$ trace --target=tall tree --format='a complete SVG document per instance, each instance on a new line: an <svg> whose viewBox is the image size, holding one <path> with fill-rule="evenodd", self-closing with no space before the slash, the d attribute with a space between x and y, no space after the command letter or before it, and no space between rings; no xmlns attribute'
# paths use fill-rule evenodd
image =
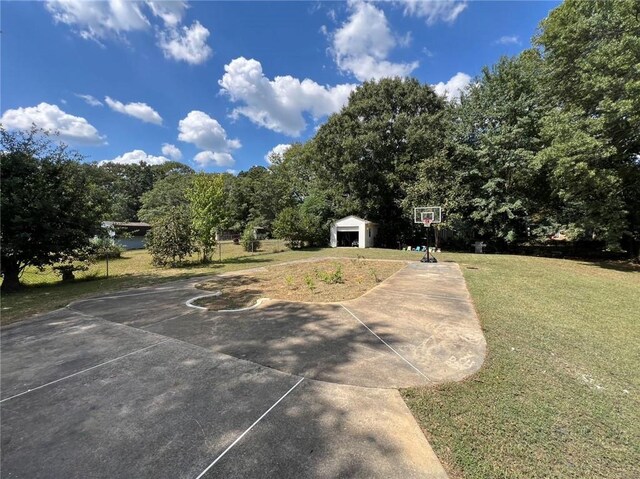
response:
<svg viewBox="0 0 640 479"><path fill-rule="evenodd" d="M187 207L190 204L186 194L193 184L194 175L190 174L180 174L174 173L158 180L154 185L152 189L144 193L141 198L141 207L136 216L141 220L150 223L154 223L156 219L166 214L167 211L174 207L183 206Z"/></svg>
<svg viewBox="0 0 640 479"><path fill-rule="evenodd" d="M278 212L291 204L288 188L283 176L276 174L270 169L259 166L253 166L248 171L239 173L230 184L229 201L231 228L237 231L243 230L249 224L269 229Z"/></svg>
<svg viewBox="0 0 640 479"><path fill-rule="evenodd" d="M202 261L206 263L210 261L213 248L215 244L215 233L220 230L227 220L228 212L226 208L227 204L225 193L224 177L219 174L212 174L200 173L195 175L186 195L190 203L192 226L202 252Z"/></svg>
<svg viewBox="0 0 640 479"><path fill-rule="evenodd" d="M448 226L490 238L510 242L526 239L528 228L543 216L547 192L543 172L534 163L535 154L541 149L541 119L544 113L544 107L539 90L541 61L538 51L528 50L513 58L502 57L492 68L486 68L462 97L459 103L451 105L452 122L450 142L446 158L439 158L434 167L421 168L417 189L423 184L433 192L438 192L446 212ZM427 176L435 172L436 186ZM437 175L443 170L448 172L447 176Z"/></svg>
<svg viewBox="0 0 640 479"><path fill-rule="evenodd" d="M399 233L410 228L409 213L402 205L408 188L414 181L422 164L442 150L446 134L445 101L435 94L430 86L421 84L417 80L396 78L364 83L352 93L348 103L341 112L332 116L319 130L312 142L313 169L317 176L319 186L317 190L325 196L335 216L355 214L379 221L381 225L380 238L383 243L394 244Z"/></svg>
<svg viewBox="0 0 640 479"><path fill-rule="evenodd" d="M88 166L81 164L82 157L56 142L47 132L33 128L31 130L10 132L0 128L1 150L0 154L1 208L1 248L0 259L3 278L2 291L14 290L20 287L19 277L27 266L43 267L73 256L75 251L88 245L90 240L99 229L106 199L91 181Z"/></svg>
<svg viewBox="0 0 640 479"><path fill-rule="evenodd" d="M606 1L596 0L588 2L567 0L543 20L536 41L543 53L546 91L550 104L546 120L545 137L546 147L538 159L552 171L551 180L554 194L562 204L563 220L575 234L603 238L614 246L624 232L636 238L636 256L640 237L640 69L640 2L633 0Z"/></svg>

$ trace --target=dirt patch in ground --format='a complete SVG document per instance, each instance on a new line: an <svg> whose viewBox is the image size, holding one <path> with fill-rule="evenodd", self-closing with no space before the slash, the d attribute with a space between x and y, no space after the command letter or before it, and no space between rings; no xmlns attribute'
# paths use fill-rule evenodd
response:
<svg viewBox="0 0 640 479"><path fill-rule="evenodd" d="M195 303L213 310L237 309L253 305L260 298L265 298L293 301L314 302L337 302L357 298L405 266L405 262L371 261L360 259L337 259L312 262L304 262L270 267L266 270L249 274L230 276L209 281L196 285L201 289L213 291L221 291L221 295L200 299Z"/></svg>

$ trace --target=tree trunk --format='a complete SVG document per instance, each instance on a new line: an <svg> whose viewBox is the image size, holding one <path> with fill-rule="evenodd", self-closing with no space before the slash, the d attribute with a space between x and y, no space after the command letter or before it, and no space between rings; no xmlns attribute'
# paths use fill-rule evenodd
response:
<svg viewBox="0 0 640 479"><path fill-rule="evenodd" d="M21 285L19 279L20 269L19 265L17 261L11 259L3 258L2 260L3 278L3 282L1 288L0 288L2 292L8 292L15 291L21 288Z"/></svg>

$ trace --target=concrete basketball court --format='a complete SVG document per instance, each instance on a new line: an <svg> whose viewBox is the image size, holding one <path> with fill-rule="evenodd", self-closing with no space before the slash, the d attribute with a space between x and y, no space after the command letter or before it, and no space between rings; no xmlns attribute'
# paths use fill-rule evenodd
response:
<svg viewBox="0 0 640 479"><path fill-rule="evenodd" d="M186 303L205 292L195 288L196 280L185 280L75 302L65 308L4 328L1 339L1 380L2 477L66 477L235 478L258 477L303 478L363 477L446 478L445 472L396 388L461 380L478 370L484 358L486 343L458 265L411 263L360 298L342 303L296 303L267 300L254 309L232 312L213 312L190 307Z"/></svg>

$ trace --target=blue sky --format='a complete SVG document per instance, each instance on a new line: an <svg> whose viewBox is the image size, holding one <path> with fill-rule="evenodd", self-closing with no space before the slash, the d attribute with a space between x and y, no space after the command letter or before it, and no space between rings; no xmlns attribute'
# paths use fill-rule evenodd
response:
<svg viewBox="0 0 640 479"><path fill-rule="evenodd" d="M344 104L350 91L364 80L400 74L413 76L451 98L487 65L491 65L503 55L514 55L528 47L539 22L560 2L419 1L413 0L366 3L361 1L343 2L94 2L69 0L46 2L2 2L1 89L2 124L6 128L23 128L34 122L43 127L60 130L62 138L92 161L160 162L172 157L203 171L245 170L256 164L266 165L265 155L275 147L281 152L289 144L312 137L316 128Z"/></svg>

